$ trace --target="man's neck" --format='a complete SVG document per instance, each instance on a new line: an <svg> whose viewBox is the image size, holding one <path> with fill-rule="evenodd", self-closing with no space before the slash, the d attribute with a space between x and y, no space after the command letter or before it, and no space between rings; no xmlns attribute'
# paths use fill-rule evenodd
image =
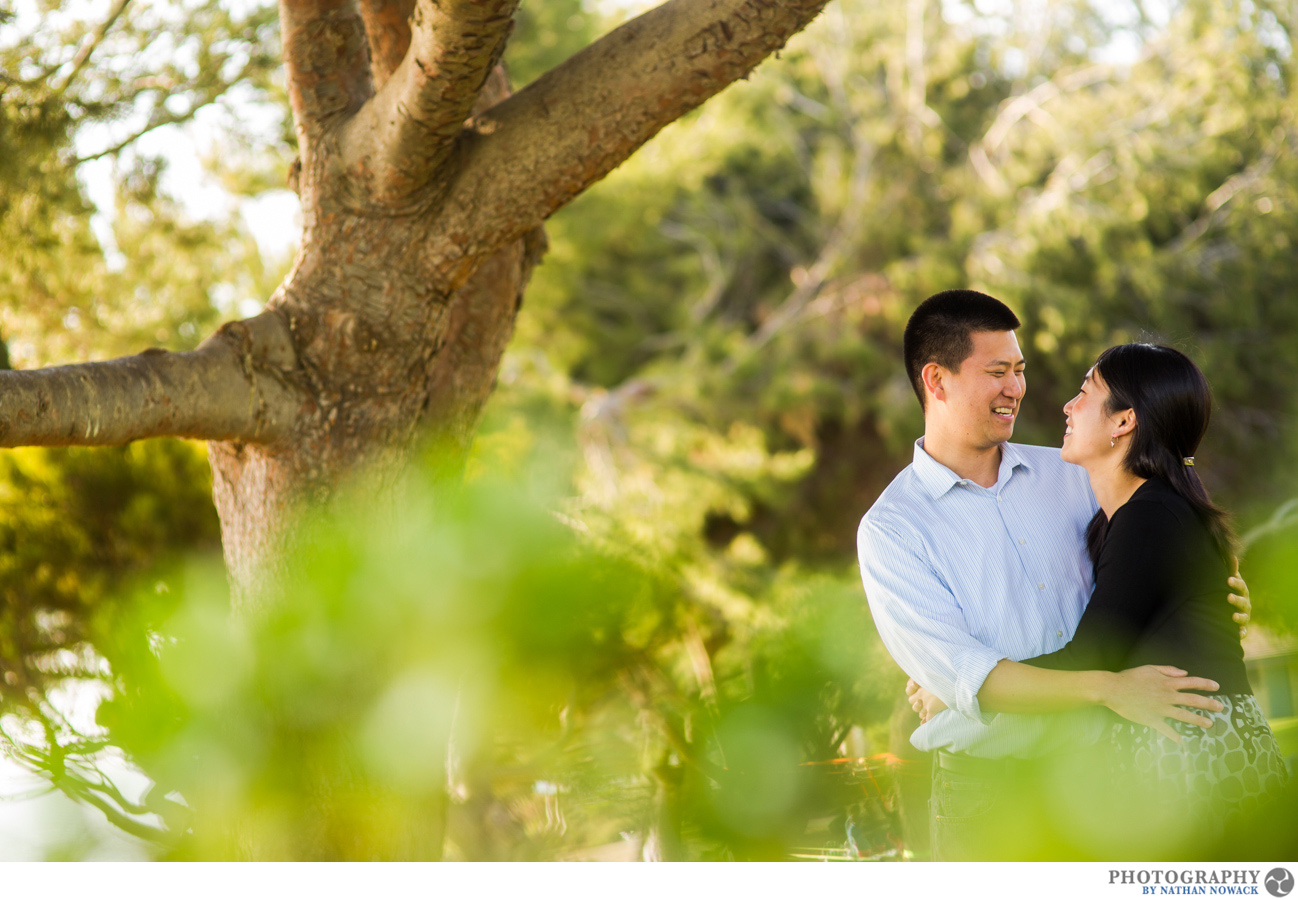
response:
<svg viewBox="0 0 1298 900"><path fill-rule="evenodd" d="M923 448L929 456L952 471L961 478L970 480L986 489L997 484L1002 453L999 443L988 448L973 447L940 431L926 429Z"/></svg>

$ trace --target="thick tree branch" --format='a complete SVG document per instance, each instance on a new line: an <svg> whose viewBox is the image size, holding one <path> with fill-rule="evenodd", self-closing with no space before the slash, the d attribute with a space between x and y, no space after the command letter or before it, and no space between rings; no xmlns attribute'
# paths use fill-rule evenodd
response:
<svg viewBox="0 0 1298 900"><path fill-rule="evenodd" d="M513 333L513 326L530 274L548 246L544 228L537 228L488 257L451 297L448 305L442 347L433 360L428 373L429 391L421 417L448 474L458 470L467 456L482 409L495 385L501 357ZM479 95L472 111L479 114L511 94L504 67L498 64Z"/></svg>
<svg viewBox="0 0 1298 900"><path fill-rule="evenodd" d="M141 438L168 436L267 443L288 433L303 406L304 396L280 376L294 368L296 358L288 331L279 313L269 311L252 319L228 324L192 352L177 353L155 350L115 360L34 370L0 372L0 446L118 445Z"/></svg>
<svg viewBox="0 0 1298 900"><path fill-rule="evenodd" d="M384 204L400 204L425 187L449 155L475 101L503 51L518 0L417 0L412 18L409 50L379 91L342 130L343 163L349 175L363 185L370 196Z"/></svg>
<svg viewBox="0 0 1298 900"><path fill-rule="evenodd" d="M473 130L464 137L464 163L439 217L450 253L472 259L525 233L620 164L659 130L746 74L819 14L828 0L671 0L616 29L507 100L475 118ZM453 279L458 268L454 257L444 262Z"/></svg>
<svg viewBox="0 0 1298 900"><path fill-rule="evenodd" d="M365 30L354 0L279 0L281 31L289 97L304 163L308 164L324 131L361 107L372 94Z"/></svg>
<svg viewBox="0 0 1298 900"><path fill-rule="evenodd" d="M409 21L415 7L415 0L361 0L360 9L369 43L371 75L376 90L381 89L405 57L410 44L411 34Z"/></svg>

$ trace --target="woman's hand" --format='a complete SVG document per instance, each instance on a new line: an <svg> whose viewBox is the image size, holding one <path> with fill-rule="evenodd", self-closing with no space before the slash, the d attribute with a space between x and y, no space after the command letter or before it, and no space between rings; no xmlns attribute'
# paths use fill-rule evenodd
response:
<svg viewBox="0 0 1298 900"><path fill-rule="evenodd" d="M1218 700L1188 691L1217 691L1219 686L1208 678L1188 677L1184 670L1168 666L1147 665L1108 675L1102 697L1103 704L1125 719L1154 729L1180 744L1183 739L1166 720L1171 719L1206 728L1211 727L1212 720L1181 707L1191 707L1213 712L1224 709Z"/></svg>
<svg viewBox="0 0 1298 900"><path fill-rule="evenodd" d="M907 682L906 692L912 707L918 715L922 723L926 722L939 712L949 707L939 698L921 687L912 679Z"/></svg>

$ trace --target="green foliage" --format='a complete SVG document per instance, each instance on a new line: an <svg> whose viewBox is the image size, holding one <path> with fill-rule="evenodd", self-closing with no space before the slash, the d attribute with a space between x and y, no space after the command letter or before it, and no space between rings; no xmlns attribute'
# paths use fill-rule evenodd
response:
<svg viewBox="0 0 1298 900"><path fill-rule="evenodd" d="M587 46L600 32L605 23L597 11L581 0L523 0L515 14L514 27L504 60L514 88L519 89Z"/></svg>
<svg viewBox="0 0 1298 900"><path fill-rule="evenodd" d="M157 343L173 349L191 349L231 310L228 298L266 297L279 273L267 272L245 228L233 217L224 222L189 221L175 202L157 191L162 162L134 151L135 140L157 129L185 123L238 88L247 104L276 93L271 74L278 68L276 10L267 3L239 17L210 0L180 4L133 4L109 23L77 19L44 2L36 19L16 21L0 41L0 73L0 106L0 327L16 365L23 367L126 354ZM113 244L106 255L90 226L94 211L78 178L78 167L98 157L115 160L116 213L111 217ZM237 126L226 139L241 137Z"/></svg>
<svg viewBox="0 0 1298 900"><path fill-rule="evenodd" d="M218 530L210 499L210 475L202 448L192 443L160 439L112 449L20 449L0 455L0 751L48 780L53 787L115 816L126 802L98 767L104 756L105 738L86 722L87 698L91 709L105 678L132 659L151 652L153 633L139 626L134 591L157 595L153 605L173 602L165 581L147 576L185 552L217 546ZM129 830L130 822L119 816L113 820Z"/></svg>
<svg viewBox="0 0 1298 900"><path fill-rule="evenodd" d="M100 706L98 721L154 782L152 806L173 829L158 838L169 855L190 858L430 858L445 853L467 859L538 859L619 840L619 832L664 831L691 857L783 857L819 809L802 761L831 753L843 709L882 702L858 666L865 616L833 584L784 585L756 603L750 652L734 653L706 625L707 608L628 553L578 536L552 513L557 498L536 498L526 486L543 480L528 472L523 482L484 477L457 492L416 477L401 488L409 503L395 516L350 502L330 521L312 520L300 533L282 589L264 611L232 620L218 567L194 565L168 580L167 595L143 589L131 604L131 629L157 636L114 663L111 697Z"/></svg>
<svg viewBox="0 0 1298 900"><path fill-rule="evenodd" d="M184 441L161 440L108 449L20 449L0 455L0 590L4 598L4 624L0 631L5 683L20 690L37 687L52 676L97 677L101 671L92 659L85 670L87 643L100 647L113 632L109 610L133 576L160 562L179 547L211 547L217 539L216 518L209 502L210 476L202 449ZM70 651L80 659L66 666Z"/></svg>

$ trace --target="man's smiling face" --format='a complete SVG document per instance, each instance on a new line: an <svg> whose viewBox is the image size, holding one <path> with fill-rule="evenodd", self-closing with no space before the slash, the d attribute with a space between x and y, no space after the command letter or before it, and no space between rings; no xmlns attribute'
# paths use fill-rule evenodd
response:
<svg viewBox="0 0 1298 900"><path fill-rule="evenodd" d="M972 334L973 352L965 359L956 373L944 371L945 402L950 423L972 448L986 449L1009 440L1012 436L1014 424L1025 392L1024 361L1014 331L976 332Z"/></svg>

